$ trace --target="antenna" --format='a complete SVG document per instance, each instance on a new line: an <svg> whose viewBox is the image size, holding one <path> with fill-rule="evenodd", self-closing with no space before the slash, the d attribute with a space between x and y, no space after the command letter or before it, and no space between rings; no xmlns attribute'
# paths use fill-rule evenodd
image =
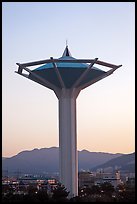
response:
<svg viewBox="0 0 137 204"><path fill-rule="evenodd" d="M68 40L66 38L66 48L68 45Z"/></svg>

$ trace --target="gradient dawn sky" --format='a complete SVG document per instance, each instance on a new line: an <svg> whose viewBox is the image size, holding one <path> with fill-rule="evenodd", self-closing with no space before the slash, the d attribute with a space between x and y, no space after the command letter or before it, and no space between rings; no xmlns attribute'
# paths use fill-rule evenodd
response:
<svg viewBox="0 0 137 204"><path fill-rule="evenodd" d="M58 101L53 91L21 76L15 73L18 67L16 63L20 63L48 59L51 57L57 58L61 57L66 45L67 39L69 49L73 57L91 59L98 57L102 61L118 65L123 65L111 75L104 79L83 90L77 98L77 130L78 150L86 149L95 152L124 153L131 153L135 151L135 52L135 2L28 2L3 2L2 6L2 94L3 98L2 103L2 115L3 119L2 128L2 150L3 156L8 157L12 156L24 150L31 150L35 148L42 148L46 147L59 146L58 119ZM30 67L31 70L36 67Z"/></svg>

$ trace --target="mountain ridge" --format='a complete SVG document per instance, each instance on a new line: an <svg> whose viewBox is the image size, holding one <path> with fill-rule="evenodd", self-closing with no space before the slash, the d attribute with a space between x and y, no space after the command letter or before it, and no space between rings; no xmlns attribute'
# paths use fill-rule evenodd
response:
<svg viewBox="0 0 137 204"><path fill-rule="evenodd" d="M101 168L103 169L105 168L112 167L114 170L116 166L118 170L123 171L128 171L126 170L130 171L135 172L135 152L128 154L126 154L122 155L116 158L114 158L105 163L95 167L90 170L93 170L94 171Z"/></svg>
<svg viewBox="0 0 137 204"><path fill-rule="evenodd" d="M12 172L17 170L18 169L19 169L23 172L31 173L54 172L58 172L59 170L59 147L53 147L43 148L37 149L39 148L35 148L32 150L24 150L13 156L8 158L2 159L2 168L3 170L7 169ZM112 159L116 158L125 154L120 153L116 153L96 152L91 152L88 150L83 149L85 150L78 150L78 166L79 170L88 170L94 167L105 163Z"/></svg>

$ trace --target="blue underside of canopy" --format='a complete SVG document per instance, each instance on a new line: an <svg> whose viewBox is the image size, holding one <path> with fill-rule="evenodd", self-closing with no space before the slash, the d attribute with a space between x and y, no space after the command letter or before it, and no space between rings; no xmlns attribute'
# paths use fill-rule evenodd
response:
<svg viewBox="0 0 137 204"><path fill-rule="evenodd" d="M80 68L76 69L72 68L61 68L63 69L59 69L60 74L64 83L66 87L67 88L71 88L72 86L85 70L85 68ZM40 76L44 79L48 81L53 84L59 88L61 88L61 86L58 78L56 73L54 69L52 69L48 68L50 69L34 70L33 72ZM83 79L79 85L85 84L86 83L92 80L93 80L98 77L105 73L104 71L93 69L91 69L84 79ZM29 76L30 78L39 81L35 77L30 74Z"/></svg>

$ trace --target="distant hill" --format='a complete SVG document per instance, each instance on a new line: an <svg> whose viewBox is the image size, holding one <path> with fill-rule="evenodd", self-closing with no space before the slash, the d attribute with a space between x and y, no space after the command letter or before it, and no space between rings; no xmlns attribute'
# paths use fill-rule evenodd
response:
<svg viewBox="0 0 137 204"><path fill-rule="evenodd" d="M120 153L116 154L109 153L99 152L92 152L85 150L81 150L83 151L78 151L78 162L79 170L85 169L83 170L88 170L92 167L94 167L98 165L102 164L112 159L112 158L116 158L122 155L123 154L118 154Z"/></svg>
<svg viewBox="0 0 137 204"><path fill-rule="evenodd" d="M93 171L101 168L103 169L109 167L113 167L113 168L117 167L120 171L130 172L134 173L135 171L135 153L130 153L132 154L125 154L119 157L115 158L114 158L103 164L97 166L93 168L90 169L93 170Z"/></svg>
<svg viewBox="0 0 137 204"><path fill-rule="evenodd" d="M60 171L59 170L59 148L57 147L52 147L48 148L44 148L38 149L36 148L32 150L23 151L14 156L13 156L9 158L5 158L2 162L2 170L7 170L10 172L20 171L24 173L42 173L47 172L51 173ZM79 170L88 170L94 167L102 164L114 158L116 158L122 155L122 154L103 153L101 152L92 152L85 150L81 150L83 151L78 151L78 164Z"/></svg>
<svg viewBox="0 0 137 204"><path fill-rule="evenodd" d="M2 161L2 168L3 170L8 169L9 172L22 171L20 172L29 173L37 173L50 172L54 172L58 171L58 162L59 164L58 157L58 149L57 147L54 147L50 148L46 148L29 150L23 151L14 156L10 158L8 158Z"/></svg>

